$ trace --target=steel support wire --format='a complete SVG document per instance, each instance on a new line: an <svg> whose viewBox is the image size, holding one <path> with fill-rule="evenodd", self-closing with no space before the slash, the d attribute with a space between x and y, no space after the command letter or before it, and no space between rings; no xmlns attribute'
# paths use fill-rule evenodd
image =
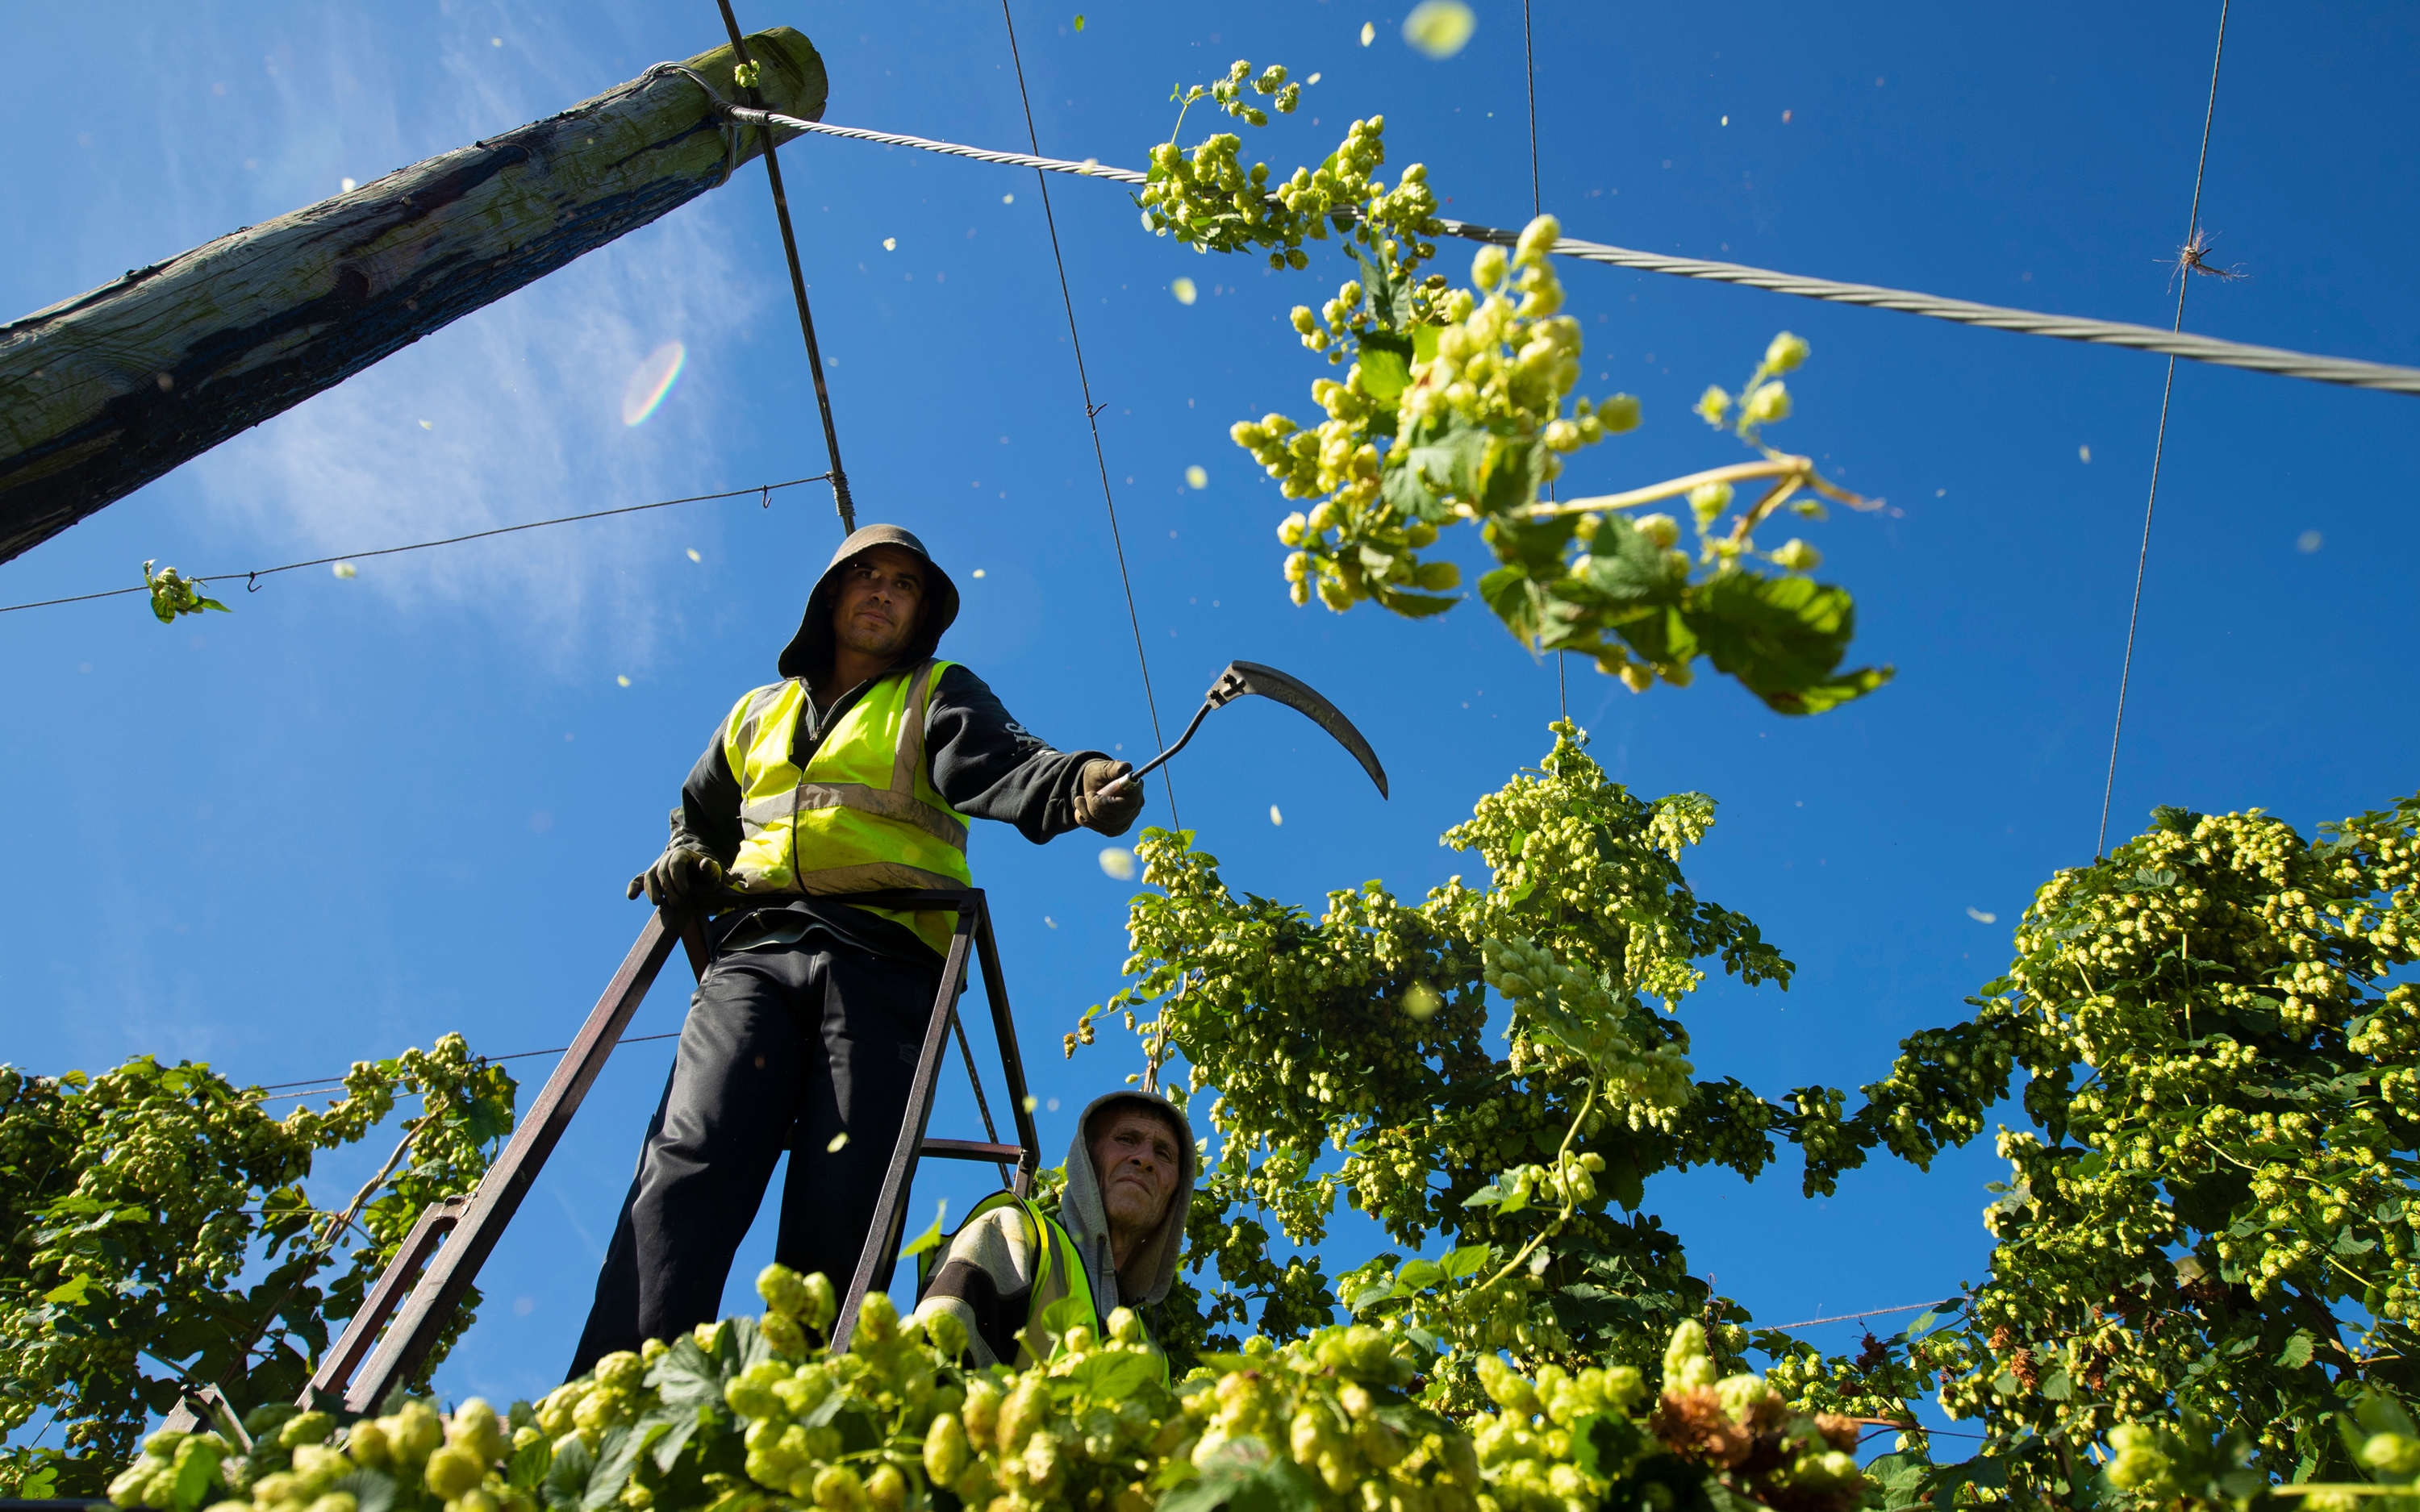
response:
<svg viewBox="0 0 2420 1512"><path fill-rule="evenodd" d="M1730 284L1807 299L1886 310L2009 332L2161 353L2203 363L2343 386L2420 396L2420 368L2305 353L2129 323L2030 311L1869 285L1814 278L1721 261L1676 257L1566 237L1552 249L1557 255L1641 271ZM1073 161L991 150L902 134L840 127L740 107L725 107L736 118L852 140L911 147L983 162L1027 167L1138 187L1149 181L1143 173L1103 165L1095 160ZM1438 234L1512 247L1520 233L1440 217Z"/></svg>
<svg viewBox="0 0 2420 1512"><path fill-rule="evenodd" d="M827 444L835 504L845 532L853 533L857 527L853 501L841 455L827 382L777 155L776 133L768 116L764 130L764 162L766 166ZM729 0L716 0L738 64L752 75L754 67ZM743 85L748 100L761 110L764 96L754 84Z"/></svg>

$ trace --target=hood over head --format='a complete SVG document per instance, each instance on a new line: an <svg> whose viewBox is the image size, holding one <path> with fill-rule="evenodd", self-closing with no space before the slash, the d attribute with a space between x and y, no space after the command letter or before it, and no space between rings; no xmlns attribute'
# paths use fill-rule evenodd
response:
<svg viewBox="0 0 2420 1512"><path fill-rule="evenodd" d="M918 537L897 525L876 524L859 528L842 544L810 594L799 630L780 656L776 670L783 678L804 677L812 681L830 667L833 650L832 609L838 577L844 566L873 547L892 546L915 554L924 564L927 579L922 615L914 640L901 657L900 665L914 666L934 656L941 638L958 615L961 598L953 579L933 560Z"/></svg>
<svg viewBox="0 0 2420 1512"><path fill-rule="evenodd" d="M1163 1301L1172 1285L1184 1242L1189 1199L1197 1179L1197 1154L1194 1135L1185 1112L1161 1095L1122 1089L1094 1100L1083 1111L1066 1160L1066 1186L1061 1196L1060 1219L1083 1256L1095 1295L1105 1315L1113 1306L1140 1307ZM1118 1103L1140 1103L1171 1119L1179 1131L1178 1179L1158 1230L1138 1244L1122 1270L1112 1268L1109 1230L1087 1135L1098 1113Z"/></svg>

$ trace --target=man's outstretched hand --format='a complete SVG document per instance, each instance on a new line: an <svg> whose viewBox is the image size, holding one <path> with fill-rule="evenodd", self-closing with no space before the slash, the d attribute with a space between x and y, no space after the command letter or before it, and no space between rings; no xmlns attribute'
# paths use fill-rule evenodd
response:
<svg viewBox="0 0 2420 1512"><path fill-rule="evenodd" d="M719 886L723 881L723 869L713 856L690 849L668 849L650 869L630 880L626 896L634 901L644 892L650 903L659 906L668 902L687 902L694 893Z"/></svg>
<svg viewBox="0 0 2420 1512"><path fill-rule="evenodd" d="M1098 758L1087 762L1080 771L1078 789L1073 804L1078 824L1109 837L1123 836L1139 815L1145 801L1141 783L1129 783L1105 795L1104 791L1133 769L1129 763Z"/></svg>

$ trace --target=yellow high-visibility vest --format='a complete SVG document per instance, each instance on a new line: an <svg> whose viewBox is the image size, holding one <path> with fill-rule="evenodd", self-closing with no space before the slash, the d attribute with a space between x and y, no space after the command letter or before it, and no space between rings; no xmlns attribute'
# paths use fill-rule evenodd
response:
<svg viewBox="0 0 2420 1512"><path fill-rule="evenodd" d="M996 1208L1014 1206L1023 1214L1034 1257L1034 1275L1029 1294L1026 1324L1019 1332L1019 1348L1012 1364L1020 1370L1044 1363L1035 1353L1035 1346L1050 1336L1041 1323L1051 1305L1072 1295L1089 1316L1097 1335L1106 1339L1109 1328L1097 1304L1081 1255L1067 1228L1031 1199L1001 1191L978 1201L958 1233ZM918 1255L918 1295L921 1302L938 1273L939 1257L949 1252L947 1241ZM1160 1344L1145 1330L1145 1346L1156 1359L1156 1379L1163 1385L1169 1384L1169 1365Z"/></svg>
<svg viewBox="0 0 2420 1512"><path fill-rule="evenodd" d="M966 822L933 787L926 770L924 731L932 687L950 663L929 659L920 666L888 673L866 689L800 769L791 759L795 733L809 694L798 678L754 689L734 705L723 731L725 760L741 787L742 842L731 872L734 884L742 892L830 895L894 888L962 888L970 886ZM906 925L938 951L946 951L956 918L951 912L868 910Z"/></svg>

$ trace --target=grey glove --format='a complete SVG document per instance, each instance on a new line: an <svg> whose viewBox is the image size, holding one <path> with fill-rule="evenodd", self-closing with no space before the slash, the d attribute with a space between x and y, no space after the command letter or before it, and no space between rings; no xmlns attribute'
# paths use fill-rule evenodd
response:
<svg viewBox="0 0 2420 1512"><path fill-rule="evenodd" d="M648 870L630 880L626 896L634 901L644 892L650 903L660 906L668 902L686 903L693 894L719 886L723 879L723 868L714 857L695 850L670 848Z"/></svg>
<svg viewBox="0 0 2420 1512"><path fill-rule="evenodd" d="M1102 791L1132 770L1131 764L1098 757L1086 763L1079 772L1078 789L1074 798L1074 810L1078 824L1107 836L1115 837L1125 833L1144 806L1144 791L1141 783L1129 783L1106 796Z"/></svg>

